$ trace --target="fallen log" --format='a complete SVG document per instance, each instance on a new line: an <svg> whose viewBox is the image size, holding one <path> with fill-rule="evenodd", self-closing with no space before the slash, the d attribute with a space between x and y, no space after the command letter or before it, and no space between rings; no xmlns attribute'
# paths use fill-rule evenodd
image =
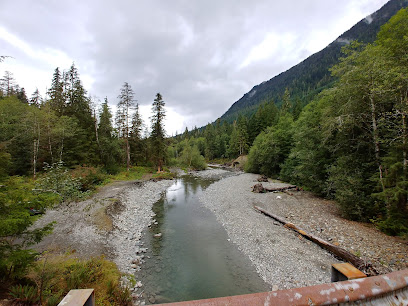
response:
<svg viewBox="0 0 408 306"><path fill-rule="evenodd" d="M268 182L268 177L264 175L262 175L256 180L259 182Z"/></svg>
<svg viewBox="0 0 408 306"><path fill-rule="evenodd" d="M372 264L363 260L344 249L328 242L320 238L306 232L298 227L292 223L288 222L284 219L271 213L270 213L259 207L254 205L254 209L274 219L284 225L284 227L291 229L304 237L309 240L317 244L321 247L325 249L344 260L349 262L353 265L358 269L362 271L366 274L370 276L378 275L378 273L372 265Z"/></svg>
<svg viewBox="0 0 408 306"><path fill-rule="evenodd" d="M252 191L255 193L259 193L274 192L282 192L287 190L294 189L298 190L300 189L296 186L292 185L284 187L270 188L266 188L261 184L257 184L252 187Z"/></svg>

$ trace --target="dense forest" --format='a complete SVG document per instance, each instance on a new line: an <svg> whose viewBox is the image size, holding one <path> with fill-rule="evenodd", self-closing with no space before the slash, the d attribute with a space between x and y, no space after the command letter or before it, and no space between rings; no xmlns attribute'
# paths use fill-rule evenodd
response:
<svg viewBox="0 0 408 306"><path fill-rule="evenodd" d="M88 197L97 185L106 183L113 179L136 179L147 173L154 173L158 169L158 177L172 177L162 170L167 160L167 140L164 132L165 104L159 92L152 102L151 131L147 129L142 119L131 87L126 81L118 92L115 121L106 97L103 103L97 103L89 97L81 82L78 71L74 64L67 70L55 69L46 98L42 98L37 89L29 99L23 88L17 85L11 72L6 72L1 80L0 101L0 297L5 292L23 303L56 305L69 290L81 287L101 287L97 297L97 301L108 301L114 305L127 305L131 300L130 293L119 285L121 274L114 264L102 258L92 258L87 261L54 257L51 263L30 248L53 229L52 223L40 228L31 228L35 221L45 210L63 202L67 203ZM8 57L2 56L0 60L5 61Z"/></svg>
<svg viewBox="0 0 408 306"><path fill-rule="evenodd" d="M222 120L177 137L179 143L186 142L187 137L207 159L227 157L231 158L248 153L247 171L264 174L293 183L322 196L335 199L339 204L345 216L351 219L374 223L386 233L394 235L408 233L407 180L407 142L408 72L407 68L408 32L408 9L402 9L383 26L372 44L364 44L355 41L343 48L343 57L330 70L336 81L331 88L324 90L308 105L302 109L297 100L292 98L289 88L285 90L280 109L273 101L265 102L250 117L241 115L231 125Z"/></svg>
<svg viewBox="0 0 408 306"><path fill-rule="evenodd" d="M164 126L165 104L160 93L153 98L150 130L143 121L131 85L125 82L118 92L116 114L112 114L107 97L101 104L90 98L81 81L79 73L74 64L67 70L55 69L46 97L41 97L38 90L27 98L24 88L17 85L11 72L6 72L1 80L0 105L0 278L14 280L24 277L37 254L28 247L37 242L52 229L52 223L40 229L29 229L37 217L32 214L64 201L75 200L87 195L94 185L103 181L106 176L135 171L142 168L162 174L171 166L200 170L206 168L206 161L224 162L248 154L245 171L263 174L293 183L324 197L336 200L345 216L350 219L373 223L389 235L408 235L408 229L408 162L407 125L408 103L408 9L402 9L382 27L373 43L353 42L342 48L342 57L330 70L334 82L304 108L289 87L284 91L281 102L277 105L274 100L266 100L246 116L241 114L232 123L220 119L215 122L170 138L166 136ZM111 299L120 301L122 294L112 293ZM1 61L8 60L2 55Z"/></svg>

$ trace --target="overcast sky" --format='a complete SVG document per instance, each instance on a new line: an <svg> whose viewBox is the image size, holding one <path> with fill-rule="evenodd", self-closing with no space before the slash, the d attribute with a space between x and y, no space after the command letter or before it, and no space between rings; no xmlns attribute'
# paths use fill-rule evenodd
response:
<svg viewBox="0 0 408 306"><path fill-rule="evenodd" d="M25 88L29 98L37 86L43 95L51 83L54 68L68 69L74 61L88 94L103 100L106 95L112 106L117 104L117 97L124 82L129 82L147 119L150 114L150 107L157 92L161 93L166 104L167 114L166 128L169 135L183 131L186 127L202 126L217 119L235 102L254 86L288 69L326 46L359 21L380 8L388 0L258 0L254 1L234 0L118 0L114 1L98 0L61 1L55 0L0 0L0 55L13 56L0 64L0 75L4 75L5 70L11 71L20 86Z"/></svg>

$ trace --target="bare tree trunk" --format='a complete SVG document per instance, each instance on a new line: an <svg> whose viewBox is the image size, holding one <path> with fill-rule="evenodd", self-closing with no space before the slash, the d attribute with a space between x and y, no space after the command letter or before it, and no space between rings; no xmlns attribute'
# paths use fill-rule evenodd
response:
<svg viewBox="0 0 408 306"><path fill-rule="evenodd" d="M378 165L380 181L382 188L383 192L385 189L385 187L383 179L383 170L380 158L380 150L379 139L377 123L376 116L376 110L374 101L372 96L370 96L371 113L372 125L373 135L373 139L375 150L375 157Z"/></svg>
<svg viewBox="0 0 408 306"><path fill-rule="evenodd" d="M58 161L62 162L63 151L64 147L64 140L65 134L65 130L63 127L63 134L61 144L60 156L60 160Z"/></svg>
<svg viewBox="0 0 408 306"><path fill-rule="evenodd" d="M36 169L38 156L40 140L40 126L41 125L37 124L38 134L38 138L33 140L33 177L35 180L36 176Z"/></svg>
<svg viewBox="0 0 408 306"><path fill-rule="evenodd" d="M100 147L99 138L98 131L98 127L97 123L95 109L94 111L94 119L95 133L96 139L98 146L99 147Z"/></svg>
<svg viewBox="0 0 408 306"><path fill-rule="evenodd" d="M35 180L36 176L36 152L37 142L34 138L33 153L33 177Z"/></svg>
<svg viewBox="0 0 408 306"><path fill-rule="evenodd" d="M126 140L126 146L127 162L127 171L129 171L130 167L130 153L129 140L127 135Z"/></svg>
<svg viewBox="0 0 408 306"><path fill-rule="evenodd" d="M403 144L403 167L404 177L406 180L407 174L407 167L408 163L407 156L407 124L406 120L407 120L405 111L402 114L402 124L403 128L402 132Z"/></svg>
<svg viewBox="0 0 408 306"><path fill-rule="evenodd" d="M130 167L130 154L129 137L129 105L127 102L126 109L126 145L127 163L127 171L129 171Z"/></svg>

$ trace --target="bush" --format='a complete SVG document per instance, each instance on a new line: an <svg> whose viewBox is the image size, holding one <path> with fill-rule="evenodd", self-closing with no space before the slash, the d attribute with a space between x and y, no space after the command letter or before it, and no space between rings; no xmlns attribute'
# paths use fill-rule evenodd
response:
<svg viewBox="0 0 408 306"><path fill-rule="evenodd" d="M53 227L51 223L42 228L31 230L29 228L35 220L35 217L30 216L29 209L33 208L38 210L42 210L51 205L59 198L54 195L40 197L32 192L33 185L31 182L19 177L12 177L2 182L0 189L0 280L21 279L26 273L28 268L34 260L36 253L28 248L30 246L41 241L42 237L49 233Z"/></svg>
<svg viewBox="0 0 408 306"><path fill-rule="evenodd" d="M54 256L52 257L44 258L36 262L28 277L31 280L36 284L36 291L41 302L50 305L56 305L71 289L78 289L93 288L95 291L96 305L130 305L131 301L131 296L128 287L120 287L120 279L122 275L118 270L115 264L101 257L95 257L88 260L82 260L75 258L64 256Z"/></svg>
<svg viewBox="0 0 408 306"><path fill-rule="evenodd" d="M16 302L29 305L35 304L39 302L39 298L37 290L34 286L27 285L21 286L23 285L17 285L10 288L10 295L14 298Z"/></svg>
<svg viewBox="0 0 408 306"><path fill-rule="evenodd" d="M42 192L52 192L59 195L63 201L77 200L87 195L87 193L81 191L82 187L81 179L77 178L73 178L67 169L63 167L63 162L59 162L51 165L46 164L44 168L45 173L42 176L38 181L36 185L37 189Z"/></svg>
<svg viewBox="0 0 408 306"><path fill-rule="evenodd" d="M78 166L71 172L71 176L75 179L78 179L81 184L81 192L85 192L89 190L94 190L96 185L101 185L107 178L106 174L102 173L100 169L92 167Z"/></svg>

